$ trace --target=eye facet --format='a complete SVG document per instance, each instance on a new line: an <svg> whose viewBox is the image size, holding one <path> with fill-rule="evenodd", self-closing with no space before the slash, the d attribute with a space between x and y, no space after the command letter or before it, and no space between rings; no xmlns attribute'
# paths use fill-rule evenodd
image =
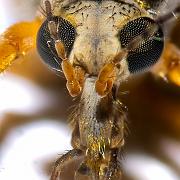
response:
<svg viewBox="0 0 180 180"><path fill-rule="evenodd" d="M55 47L55 43L53 38L51 36L48 26L48 20L46 20L42 25L40 29L39 30L37 37L37 49L39 54L45 63L51 68L55 70L60 71L61 67L60 64L62 60L58 57ZM55 22L57 25L58 37L63 43L64 44L67 56L70 54L71 50L75 40L76 32L75 28L73 27L71 23L64 19L60 17L52 17L52 19L51 20Z"/></svg>
<svg viewBox="0 0 180 180"><path fill-rule="evenodd" d="M122 48L126 48L131 41L138 36L142 34L149 28L154 25L158 27L156 31L151 37L145 38L143 40L136 49L130 50L127 59L129 70L131 73L135 73L143 70L151 66L157 62L163 50L164 44L164 37L163 32L161 28L153 19L146 17L141 17L127 23L120 32L119 35L120 40Z"/></svg>

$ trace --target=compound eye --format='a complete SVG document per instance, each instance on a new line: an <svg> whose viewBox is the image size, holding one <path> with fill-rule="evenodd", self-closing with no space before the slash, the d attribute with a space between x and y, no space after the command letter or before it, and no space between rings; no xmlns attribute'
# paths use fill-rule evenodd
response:
<svg viewBox="0 0 180 180"><path fill-rule="evenodd" d="M120 32L119 35L120 41L123 48L128 47L128 44L133 41L132 40L141 35L141 34L146 35L146 33L147 29L153 26L156 26L157 28L153 34L153 35L144 38L135 49L130 50L127 59L129 71L132 73L135 73L143 70L151 66L157 62L161 55L163 50L164 44L164 37L163 32L161 28L153 19L146 17L141 17L127 23Z"/></svg>
<svg viewBox="0 0 180 180"><path fill-rule="evenodd" d="M41 26L37 35L37 49L39 54L45 63L51 68L57 71L59 71L61 70L61 66L60 65L62 60L59 58L55 48L55 42L53 38L51 36L48 26L48 20L46 20ZM57 25L58 38L62 41L65 47L66 53L68 57L71 51L75 40L76 32L75 28L74 28L70 22L60 17L52 17L52 19L51 20L55 22Z"/></svg>

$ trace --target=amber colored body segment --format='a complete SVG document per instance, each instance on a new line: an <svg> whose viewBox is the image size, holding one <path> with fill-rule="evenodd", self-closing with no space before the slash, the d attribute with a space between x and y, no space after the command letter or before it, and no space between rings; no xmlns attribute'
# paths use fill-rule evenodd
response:
<svg viewBox="0 0 180 180"><path fill-rule="evenodd" d="M83 86L84 81L85 71L79 66L73 66L67 58L66 56L65 49L63 44L60 40L56 40L55 43L55 48L57 53L59 57L62 61L61 66L62 70L67 81L66 86L71 96L74 97L80 94ZM56 33L55 36L57 36Z"/></svg>
<svg viewBox="0 0 180 180"><path fill-rule="evenodd" d="M73 67L69 61L67 60L63 60L61 66L67 81L66 86L71 96L73 97L77 96L81 92L83 84L84 78L84 74L85 74L84 70L80 67L76 66L78 67Z"/></svg>
<svg viewBox="0 0 180 180"><path fill-rule="evenodd" d="M108 63L110 64L106 64L101 70L99 74L98 80L96 82L96 89L97 93L101 96L105 96L111 91L115 77L115 69L116 67L114 63Z"/></svg>
<svg viewBox="0 0 180 180"><path fill-rule="evenodd" d="M36 36L42 21L38 18L31 22L21 22L13 25L7 29L4 33L0 35L0 72L2 72L11 65L13 61L21 55L25 55L29 50L36 47Z"/></svg>
<svg viewBox="0 0 180 180"><path fill-rule="evenodd" d="M170 43L168 43L166 48L168 49L164 52L163 58L167 64L167 78L172 82L179 86L180 86L180 50L174 45Z"/></svg>
<svg viewBox="0 0 180 180"><path fill-rule="evenodd" d="M177 85L178 86L180 86L180 51L175 45L170 42L168 42L165 47L165 49L160 61L152 70L154 73L160 76L166 80L167 81L169 81Z"/></svg>

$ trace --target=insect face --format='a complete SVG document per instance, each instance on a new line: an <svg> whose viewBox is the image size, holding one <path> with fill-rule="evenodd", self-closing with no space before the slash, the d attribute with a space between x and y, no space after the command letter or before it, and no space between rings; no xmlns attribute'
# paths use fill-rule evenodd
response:
<svg viewBox="0 0 180 180"><path fill-rule="evenodd" d="M47 64L52 68L58 71L62 70L67 81L67 88L71 96L76 96L81 94L80 102L75 109L76 113L72 115L71 119L74 123L72 142L73 149L63 156L56 162L51 179L56 180L60 173L63 163L76 157L84 156L84 161L80 167L78 172L84 173L93 179L120 179L121 172L118 157L121 149L124 144L124 139L125 115L121 110L120 103L117 97L117 93L120 83L128 77L130 73L135 73L143 70L153 65L159 58L163 50L164 44L164 36L160 25L147 10L148 4L152 4L151 0L147 1L135 0L120 0L88 1L84 0L78 1L77 0L65 2L58 1L54 4L55 9L53 12L50 2L46 0L45 5L47 18L40 28L37 39L37 47L40 55ZM86 169L85 172L80 170Z"/></svg>
<svg viewBox="0 0 180 180"><path fill-rule="evenodd" d="M163 38L163 33L161 27L156 23L154 21L151 16L143 11L134 3L127 3L123 2L117 3L113 1L106 1L99 4L94 1L88 2L83 1L82 3L76 2L71 5L67 5L62 8L64 12L63 17L53 16L49 6L45 9L48 9L47 18L52 15L51 19L45 21L39 31L37 41L37 46L39 53L44 61L52 68L59 71L61 68L60 64L62 60L57 54L55 47L55 42L58 38L64 44L66 53L72 63L83 67L89 75L97 75L102 67L113 59L117 54L119 52L126 48L132 41L136 39L139 41L136 47L131 47L125 60L119 59L119 64L121 64L121 71L128 75L128 70L132 73L141 71L155 63L159 58L162 52L164 43ZM58 33L56 38L52 37L53 35L48 28L48 22L50 21L55 23L55 31ZM152 25L156 27L155 32L148 32Z"/></svg>
<svg viewBox="0 0 180 180"><path fill-rule="evenodd" d="M11 27L1 36L0 53L0 71L3 71L18 57L25 54L29 49L34 48L34 42L36 31L39 29L37 37L37 49L44 62L51 68L56 71L62 71L67 82L66 85L70 95L73 97L80 95L80 100L70 118L73 123L72 145L73 149L58 159L53 169L51 180L58 180L64 163L76 158L82 157L83 161L76 174L86 175L93 180L113 180L121 179L121 168L120 163L121 151L125 141L126 114L119 99L118 92L122 81L126 80L130 73L136 73L144 70L156 63L162 53L164 45L164 35L160 24L172 17L173 13L166 14L161 17L157 17L158 7L164 0L64 0L44 0L44 10L42 9L45 19L41 26L41 18L37 18L34 22L16 24ZM179 61L179 55L175 49L171 45L169 57L175 54L174 61L170 63L170 68L175 68ZM171 77L177 76L176 69ZM173 11L180 12L180 6Z"/></svg>

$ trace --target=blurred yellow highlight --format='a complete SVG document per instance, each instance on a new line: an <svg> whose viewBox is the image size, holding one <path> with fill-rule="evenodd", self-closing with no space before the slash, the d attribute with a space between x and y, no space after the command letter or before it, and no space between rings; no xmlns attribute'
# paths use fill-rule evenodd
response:
<svg viewBox="0 0 180 180"><path fill-rule="evenodd" d="M11 65L13 61L17 58L22 55L24 55L31 49L36 47L36 36L40 26L42 22L39 18L36 18L34 21L30 22L23 22L13 25L6 30L0 37L0 72L2 72Z"/></svg>

